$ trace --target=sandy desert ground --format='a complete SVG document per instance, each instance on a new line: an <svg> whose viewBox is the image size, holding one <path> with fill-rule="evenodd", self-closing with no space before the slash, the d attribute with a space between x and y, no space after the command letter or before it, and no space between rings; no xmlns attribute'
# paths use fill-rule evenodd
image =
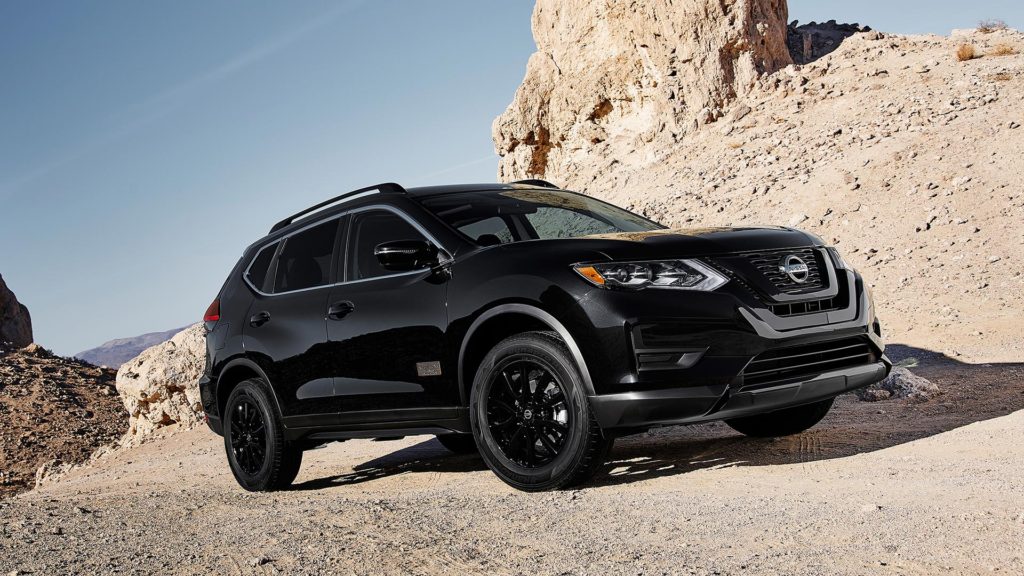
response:
<svg viewBox="0 0 1024 576"><path fill-rule="evenodd" d="M577 490L537 494L518 493L498 481L476 457L450 455L430 436L389 442L352 441L310 451L293 491L250 495L237 487L227 470L220 440L204 429L166 435L139 448L119 452L33 492L0 502L0 574L112 573L339 574L847 574L1024 574L1024 365L965 365L939 357L926 357L916 371L940 385L944 392L927 401L898 400L870 403L843 396L832 414L814 430L796 437L766 441L743 438L721 424L661 430L620 440L598 480ZM923 354L894 346L895 357Z"/></svg>

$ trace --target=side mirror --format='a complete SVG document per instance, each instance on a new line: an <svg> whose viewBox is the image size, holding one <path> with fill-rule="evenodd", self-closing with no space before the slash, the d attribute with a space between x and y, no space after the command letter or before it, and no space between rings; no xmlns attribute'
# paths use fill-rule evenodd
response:
<svg viewBox="0 0 1024 576"><path fill-rule="evenodd" d="M439 262L438 257L439 253L438 248L426 240L399 240L382 243L376 246L374 250L374 254L384 269L395 271L411 271L435 267Z"/></svg>

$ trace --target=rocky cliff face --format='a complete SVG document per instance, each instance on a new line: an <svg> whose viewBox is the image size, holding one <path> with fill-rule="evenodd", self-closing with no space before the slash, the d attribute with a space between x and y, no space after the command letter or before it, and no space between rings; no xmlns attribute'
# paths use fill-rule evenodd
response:
<svg viewBox="0 0 1024 576"><path fill-rule="evenodd" d="M538 0L531 20L538 51L529 60L525 78L510 107L493 123L493 136L501 161L498 176L505 181L528 176L546 177L558 183L575 182L581 167L646 164L657 160L657 151L729 112L733 99L754 87L763 74L773 72L792 62L787 47L787 6L785 0L635 0L628 2L595 2L587 0Z"/></svg>
<svg viewBox="0 0 1024 576"><path fill-rule="evenodd" d="M127 426L126 415L114 389L114 372L72 359L57 357L35 343L24 348L0 353L0 498L32 488L38 479L85 462L98 450L118 440Z"/></svg>
<svg viewBox="0 0 1024 576"><path fill-rule="evenodd" d="M137 357L121 366L116 375L116 388L130 416L129 429L124 440L124 444L136 444L159 428L175 424L188 427L198 424L202 417L202 408L197 384L205 365L206 354L204 329L201 324L197 324L179 333L169 340L146 350Z"/></svg>
<svg viewBox="0 0 1024 576"><path fill-rule="evenodd" d="M14 348L24 347L32 343L33 338L30 314L27 308L19 303L12 291L8 287L0 275L0 346L7 345Z"/></svg>
<svg viewBox="0 0 1024 576"><path fill-rule="evenodd" d="M1024 219L1023 168L1018 159L1024 147L1024 34L1013 30L960 30L948 36L899 36L831 22L790 28L801 62L767 73L787 61L783 46L785 6L762 2L631 2L574 3L539 0L533 21L538 47L512 105L494 124L494 138L502 158L498 176L507 180L538 173L564 186L625 206L672 227L786 225L806 229L838 247L872 287L887 340L978 362L1019 362L1024 353L1017 320L1024 312L1024 243L1020 223ZM972 46L976 58L960 62L956 55L962 45Z"/></svg>

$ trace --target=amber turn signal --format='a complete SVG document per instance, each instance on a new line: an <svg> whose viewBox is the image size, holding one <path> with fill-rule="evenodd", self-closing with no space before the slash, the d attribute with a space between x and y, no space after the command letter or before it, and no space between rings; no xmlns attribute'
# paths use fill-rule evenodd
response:
<svg viewBox="0 0 1024 576"><path fill-rule="evenodd" d="M605 278L592 266L581 266L574 269L580 274L596 285L605 285Z"/></svg>

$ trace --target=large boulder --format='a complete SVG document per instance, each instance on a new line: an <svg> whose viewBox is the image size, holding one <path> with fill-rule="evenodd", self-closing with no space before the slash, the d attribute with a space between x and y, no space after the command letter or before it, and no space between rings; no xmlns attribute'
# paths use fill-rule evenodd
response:
<svg viewBox="0 0 1024 576"><path fill-rule="evenodd" d="M595 2L591 0L538 0L533 14L532 27L537 49L528 62L525 78L508 109L493 122L492 135L500 157L499 178L509 180L532 176L545 177L559 184L576 184L582 167L591 173L597 164L618 163L637 165L657 161L656 152L679 141L683 136L725 115L731 102L755 86L760 77L793 63L787 47L787 5L785 0L745 0L739 3L714 0L634 0L630 2Z"/></svg>
<svg viewBox="0 0 1024 576"><path fill-rule="evenodd" d="M191 427L201 422L203 413L198 386L198 381L205 367L206 353L204 328L202 324L196 324L182 331L169 340L143 351L139 356L121 365L116 377L116 388L130 416L129 429L125 437L125 444L138 443L159 428L175 424L185 427Z"/></svg>
<svg viewBox="0 0 1024 576"><path fill-rule="evenodd" d="M0 274L0 347L19 348L27 346L33 342L31 319L28 309L23 305L19 303L14 294L8 287Z"/></svg>

